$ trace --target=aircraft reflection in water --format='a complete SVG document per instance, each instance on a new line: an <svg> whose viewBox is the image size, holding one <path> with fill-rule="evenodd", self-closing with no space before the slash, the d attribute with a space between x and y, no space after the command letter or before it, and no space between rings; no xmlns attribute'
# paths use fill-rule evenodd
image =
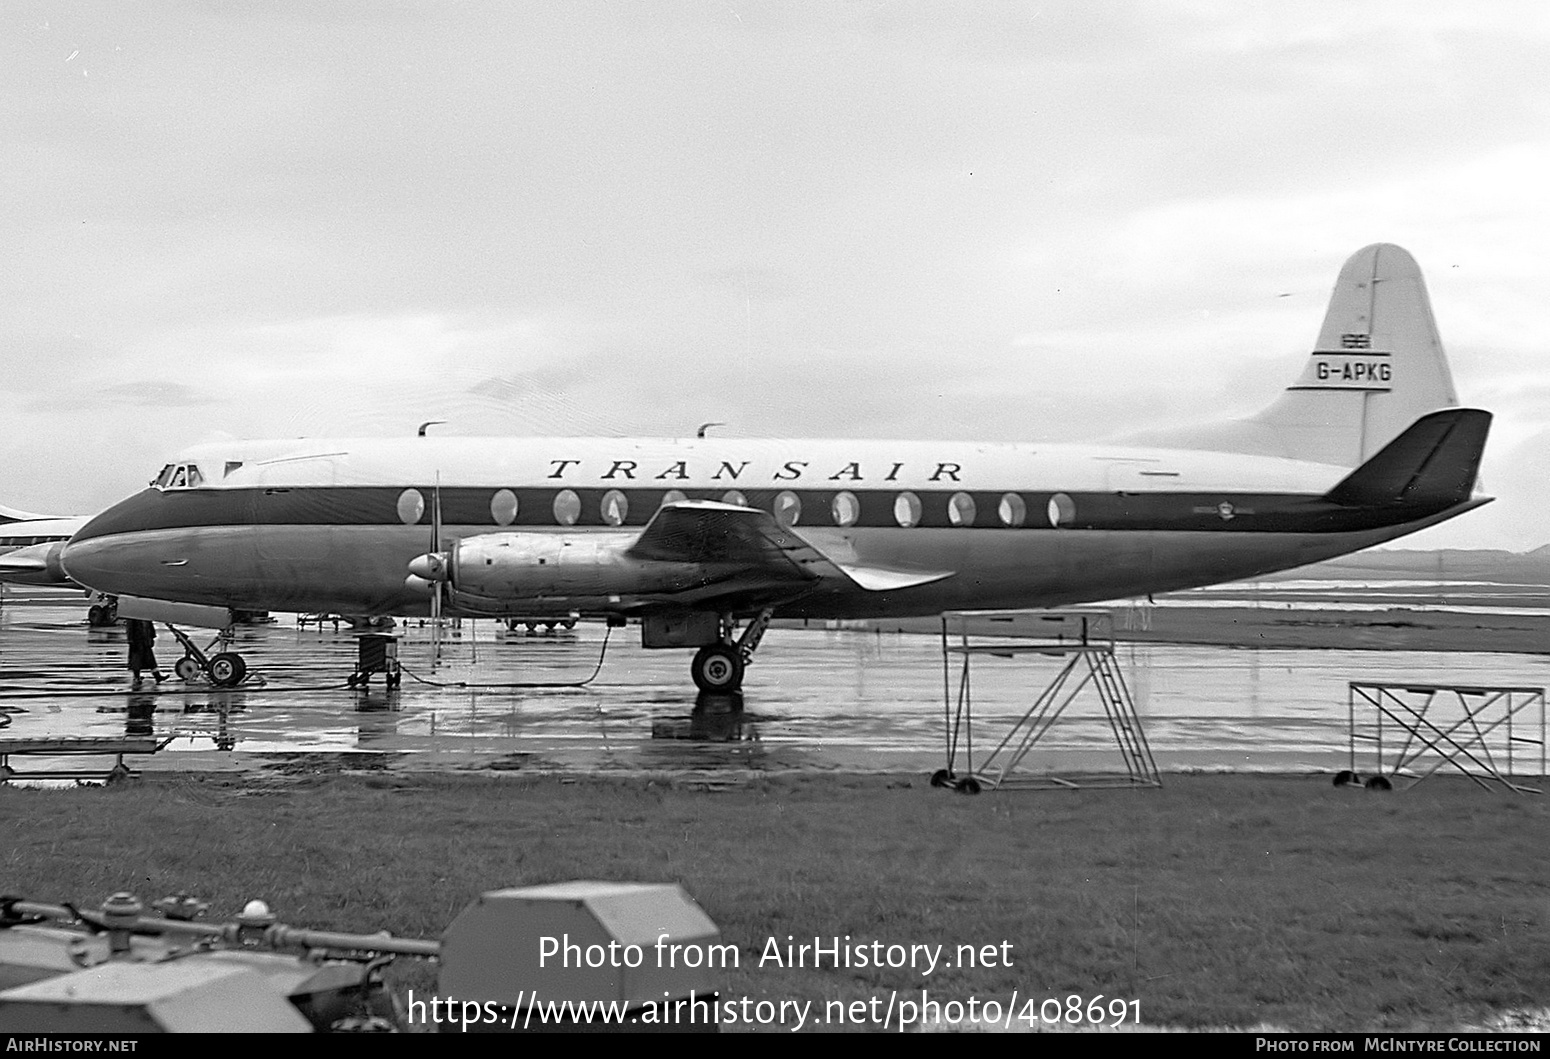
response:
<svg viewBox="0 0 1550 1059"><path fill-rule="evenodd" d="M1321 331L1302 375L1266 409L1249 419L1137 436L1118 446L910 441L436 437L262 442L262 457L224 468L189 458L170 465L153 486L93 518L65 547L63 568L80 583L128 598L143 616L219 627L232 609L536 619L577 617L639 623L645 648L695 648L692 676L703 691L735 691L772 616L820 619L928 615L951 609L1045 607L1140 595L1245 578L1333 557L1415 532L1488 502L1473 487L1491 416L1458 405L1419 269L1405 250L1381 243L1356 252L1340 273Z"/></svg>

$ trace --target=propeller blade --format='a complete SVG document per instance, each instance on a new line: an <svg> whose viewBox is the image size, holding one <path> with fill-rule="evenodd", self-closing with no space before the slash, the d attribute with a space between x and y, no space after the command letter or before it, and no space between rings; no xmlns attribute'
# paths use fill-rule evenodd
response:
<svg viewBox="0 0 1550 1059"><path fill-rule="evenodd" d="M441 658L442 617L445 579L448 574L447 558L441 551L442 523L442 513L439 474L438 470L433 491L430 555L422 558L433 558L436 562L428 565L436 567L439 576L433 578L432 593L430 604L432 623L432 670L436 668Z"/></svg>

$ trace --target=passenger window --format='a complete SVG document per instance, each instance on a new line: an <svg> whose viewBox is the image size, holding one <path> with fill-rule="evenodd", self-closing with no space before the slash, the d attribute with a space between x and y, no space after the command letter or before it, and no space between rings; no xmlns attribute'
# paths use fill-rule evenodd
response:
<svg viewBox="0 0 1550 1059"><path fill-rule="evenodd" d="M1019 527L1025 524L1027 512L1026 504L1019 494L1007 493L1002 497L998 506L998 515L1003 525L1007 527Z"/></svg>
<svg viewBox="0 0 1550 1059"><path fill-rule="evenodd" d="M396 510L401 522L407 525L413 525L419 522L425 512L425 502L422 494L416 489L411 488L403 491L397 501Z"/></svg>
<svg viewBox="0 0 1550 1059"><path fill-rule="evenodd" d="M859 502L855 494L848 491L843 491L835 495L831 503L831 513L834 521L837 525L849 527L855 524L860 515Z"/></svg>
<svg viewBox="0 0 1550 1059"><path fill-rule="evenodd" d="M1075 518L1075 509L1074 502L1068 494L1058 493L1051 497L1047 509L1048 520L1053 528L1071 524Z"/></svg>
<svg viewBox="0 0 1550 1059"><path fill-rule="evenodd" d="M785 526L794 526L798 524L801 513L801 499L792 491L782 491L775 499L773 513L779 523Z"/></svg>
<svg viewBox="0 0 1550 1059"><path fill-rule="evenodd" d="M600 506L600 513L603 521L607 524L613 526L618 526L623 524L627 516L628 502L624 494L618 490L609 490L602 498Z"/></svg>
<svg viewBox="0 0 1550 1059"><path fill-rule="evenodd" d="M921 502L918 496L912 492L905 492L899 494L896 498L894 506L894 513L897 523L902 527L912 527L918 524L921 518L922 508Z"/></svg>
<svg viewBox="0 0 1550 1059"><path fill-rule="evenodd" d="M688 499L686 494L679 490L674 489L666 492L663 497L660 506L665 506L669 504L682 502Z"/></svg>
<svg viewBox="0 0 1550 1059"><path fill-rule="evenodd" d="M496 524L503 526L511 525L515 521L519 508L518 498L511 489L501 489L493 495L490 504L491 515Z"/></svg>
<svg viewBox="0 0 1550 1059"><path fill-rule="evenodd" d="M727 491L720 500L725 504L745 507L749 506L746 496L742 492L735 490Z"/></svg>
<svg viewBox="0 0 1550 1059"><path fill-rule="evenodd" d="M561 525L572 526L578 521L581 510L581 504L578 494L572 490L566 489L557 494L553 503L553 511L556 522Z"/></svg>
<svg viewBox="0 0 1550 1059"><path fill-rule="evenodd" d="M975 523L976 507L974 500L967 492L957 492L950 498L948 506L948 515L950 523L954 526L971 526Z"/></svg>

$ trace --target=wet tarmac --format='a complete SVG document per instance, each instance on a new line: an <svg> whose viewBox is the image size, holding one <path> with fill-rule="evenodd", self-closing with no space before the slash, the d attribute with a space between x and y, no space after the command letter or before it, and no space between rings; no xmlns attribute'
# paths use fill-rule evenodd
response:
<svg viewBox="0 0 1550 1059"><path fill-rule="evenodd" d="M163 752L134 762L147 770L249 768L307 755L346 754L349 766L593 772L771 770L931 773L945 762L944 686L957 690L958 662L945 674L939 638L928 635L772 628L749 669L742 702L695 696L685 651L644 651L636 628L610 630L594 625L533 635L486 621L447 631L442 660L434 665L429 627L401 628L402 688L390 692L377 674L365 691L345 686L357 660L357 637L345 626L299 627L291 614L271 624L239 627L236 646L251 667L247 683L229 691L168 679L156 691L130 692L123 628L87 629L79 598L12 593L0 608L0 739L149 736L168 741ZM1538 686L1550 683L1550 663L1535 655L1258 649L1120 644L1115 651L1160 770L1335 771L1348 765L1348 680ZM1025 711L1062 660L1022 654L1015 659L976 658L972 672L976 752L981 754ZM1119 770L1122 766L1097 697L1084 692L1023 764L1032 773ZM163 629L156 648L166 673L183 652Z"/></svg>

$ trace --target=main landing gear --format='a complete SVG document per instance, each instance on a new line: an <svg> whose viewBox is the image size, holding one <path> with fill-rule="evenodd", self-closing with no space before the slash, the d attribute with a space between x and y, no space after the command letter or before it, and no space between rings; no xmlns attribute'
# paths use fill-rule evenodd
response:
<svg viewBox="0 0 1550 1059"><path fill-rule="evenodd" d="M735 642L732 637L736 627L735 619L729 614L721 617L721 641L699 648L691 664L691 675L696 685L703 693L728 693L740 690L745 670L770 623L772 611L766 609L751 622Z"/></svg>
<svg viewBox="0 0 1550 1059"><path fill-rule="evenodd" d="M92 628L106 628L117 624L117 597L98 593L93 598L93 602L87 613L87 625Z"/></svg>

